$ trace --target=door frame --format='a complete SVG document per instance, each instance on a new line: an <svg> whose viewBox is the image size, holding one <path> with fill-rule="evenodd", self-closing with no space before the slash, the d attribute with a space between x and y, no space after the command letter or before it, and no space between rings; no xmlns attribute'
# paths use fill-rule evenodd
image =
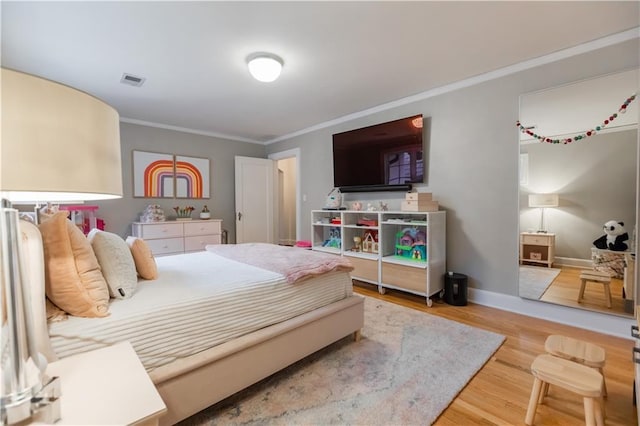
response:
<svg viewBox="0 0 640 426"><path fill-rule="evenodd" d="M296 157L296 166L295 168L296 180L296 241L300 240L302 233L302 224L301 215L302 207L301 184L301 152L300 148L295 148L287 150L268 154L268 158L274 161Z"/></svg>

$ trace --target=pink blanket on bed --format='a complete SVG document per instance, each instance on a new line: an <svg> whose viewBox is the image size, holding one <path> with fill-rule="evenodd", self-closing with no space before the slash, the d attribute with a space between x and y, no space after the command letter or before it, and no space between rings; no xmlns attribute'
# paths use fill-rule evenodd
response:
<svg viewBox="0 0 640 426"><path fill-rule="evenodd" d="M207 251L233 260L285 275L288 284L331 271L350 271L354 269L350 261L342 256L289 247L263 243L246 243L242 244L230 244L210 245L206 246Z"/></svg>

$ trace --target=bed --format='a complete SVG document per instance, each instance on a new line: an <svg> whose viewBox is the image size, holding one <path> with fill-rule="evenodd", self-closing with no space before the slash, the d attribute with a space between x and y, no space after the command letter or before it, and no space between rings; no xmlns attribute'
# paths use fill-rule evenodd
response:
<svg viewBox="0 0 640 426"><path fill-rule="evenodd" d="M351 280L348 272L336 270L303 280L291 282L287 276L210 252L202 252L157 258L159 280L140 283L134 295L127 299L111 299L109 316L105 318L84 318L70 317L65 321L47 324L42 260L42 241L37 227L22 223L24 257L28 266L29 295L33 309L29 314L36 329L33 334L39 351L51 361L127 340L131 342L167 407L167 412L160 420L160 424L174 424L270 375L320 349L351 334L357 340L364 321L364 299L352 293Z"/></svg>

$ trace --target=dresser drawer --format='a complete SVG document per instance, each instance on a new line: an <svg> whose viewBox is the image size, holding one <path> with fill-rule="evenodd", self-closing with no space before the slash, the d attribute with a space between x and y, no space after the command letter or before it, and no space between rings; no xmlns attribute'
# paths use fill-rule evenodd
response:
<svg viewBox="0 0 640 426"><path fill-rule="evenodd" d="M185 243L185 252L196 251L200 251L204 250L206 245L211 244L221 244L221 235L205 235L203 236L197 236L185 237L184 241Z"/></svg>
<svg viewBox="0 0 640 426"><path fill-rule="evenodd" d="M177 238L155 239L146 240L146 242L153 253L155 255L169 254L172 253L184 252L184 239L181 237Z"/></svg>
<svg viewBox="0 0 640 426"><path fill-rule="evenodd" d="M221 234L221 221L201 221L203 222L189 223L184 223L184 235L187 236L210 235L213 234Z"/></svg>
<svg viewBox="0 0 640 426"><path fill-rule="evenodd" d="M523 235L522 238L522 243L525 244L536 245L547 246L551 245L551 238L553 237L546 235Z"/></svg>
<svg viewBox="0 0 640 426"><path fill-rule="evenodd" d="M183 223L162 223L160 224L137 224L134 229L135 236L146 240L155 239L160 239L178 237L183 237Z"/></svg>

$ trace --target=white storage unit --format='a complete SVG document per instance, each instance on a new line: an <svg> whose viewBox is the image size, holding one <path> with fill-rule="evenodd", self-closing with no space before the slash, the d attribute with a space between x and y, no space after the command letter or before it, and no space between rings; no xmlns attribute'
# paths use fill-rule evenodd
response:
<svg viewBox="0 0 640 426"><path fill-rule="evenodd" d="M312 215L312 249L349 257L355 269L351 274L353 278L378 285L379 292L383 294L386 288L392 288L424 296L428 305L432 304L431 297L443 291L446 268L446 211L430 212L382 211L369 212L354 211L313 210ZM363 244L367 234L377 235L377 244L370 244L365 248L369 251L355 251L354 247L359 239ZM398 245L398 240L406 234L409 245Z"/></svg>
<svg viewBox="0 0 640 426"><path fill-rule="evenodd" d="M211 244L220 244L222 232L222 220L218 219L213 219L209 220L173 221L150 223L133 222L132 226L132 232L133 236L144 239L148 244L154 255L164 255L200 251L204 250L206 245Z"/></svg>

